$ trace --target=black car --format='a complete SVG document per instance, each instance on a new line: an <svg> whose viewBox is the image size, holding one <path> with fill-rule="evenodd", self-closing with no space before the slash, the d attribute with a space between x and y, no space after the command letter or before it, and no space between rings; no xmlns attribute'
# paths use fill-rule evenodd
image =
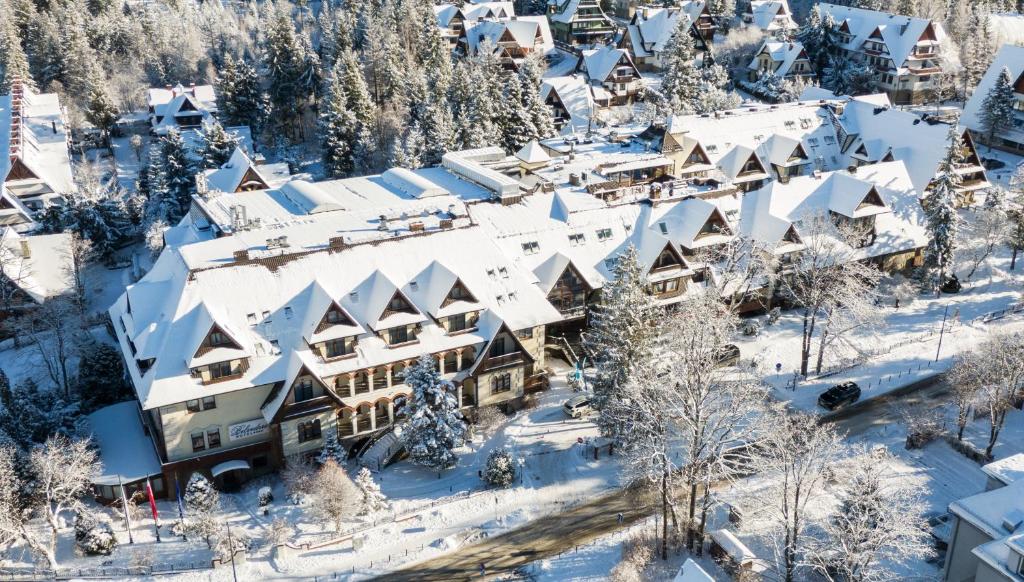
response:
<svg viewBox="0 0 1024 582"><path fill-rule="evenodd" d="M839 408L853 403L857 401L861 394L861 389L855 382L845 382L831 388L820 395L818 399L818 404L824 408L830 410L835 410Z"/></svg>

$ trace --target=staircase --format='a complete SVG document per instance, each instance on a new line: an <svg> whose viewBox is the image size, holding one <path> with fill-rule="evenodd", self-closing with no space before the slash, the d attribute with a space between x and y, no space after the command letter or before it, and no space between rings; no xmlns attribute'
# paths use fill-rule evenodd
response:
<svg viewBox="0 0 1024 582"><path fill-rule="evenodd" d="M358 461L361 466L366 467L374 471L378 471L382 469L404 449L400 437L400 429L392 429L383 433L366 448L359 457Z"/></svg>

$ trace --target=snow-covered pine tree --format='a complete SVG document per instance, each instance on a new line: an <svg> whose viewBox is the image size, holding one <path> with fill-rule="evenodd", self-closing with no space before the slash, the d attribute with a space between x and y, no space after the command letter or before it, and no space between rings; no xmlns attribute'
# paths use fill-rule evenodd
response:
<svg viewBox="0 0 1024 582"><path fill-rule="evenodd" d="M162 172L166 189L164 193L165 199L161 201L166 213L165 217L169 223L176 223L186 213L191 202L191 197L194 187L194 175L183 138L176 128L170 128L165 136L160 139L160 160L162 164Z"/></svg>
<svg viewBox="0 0 1024 582"><path fill-rule="evenodd" d="M211 169L220 167L229 161L239 143L239 139L227 133L219 123L212 123L203 127L201 131L202 143L201 155L203 168Z"/></svg>
<svg viewBox="0 0 1024 582"><path fill-rule="evenodd" d="M451 56L451 51L447 43L440 34L440 29L433 20L420 27L421 35L419 44L420 52L417 59L427 76L427 80L431 93L436 96L447 95L454 71Z"/></svg>
<svg viewBox="0 0 1024 582"><path fill-rule="evenodd" d="M483 472L483 479L487 484L497 487L506 487L514 481L516 474L515 463L510 453L505 448L499 448L494 450L488 455Z"/></svg>
<svg viewBox="0 0 1024 582"><path fill-rule="evenodd" d="M518 73L519 79L522 85L523 101L526 108L529 112L531 121L537 132L538 138L542 139L551 137L555 135L555 129L551 110L541 98L541 88L544 66L539 53L534 52L529 54L524 60L519 69Z"/></svg>
<svg viewBox="0 0 1024 582"><path fill-rule="evenodd" d="M917 17L920 13L920 4L919 0L898 0L896 7L896 13L904 16Z"/></svg>
<svg viewBox="0 0 1024 582"><path fill-rule="evenodd" d="M525 107L520 80L517 75L508 75L506 78L500 112L499 123L502 136L502 145L507 151L515 153L532 140L538 139L539 135L537 128L533 125L531 112Z"/></svg>
<svg viewBox="0 0 1024 582"><path fill-rule="evenodd" d="M126 379L122 356L118 350L106 342L88 341L79 348L80 362L77 381L77 387L85 408L92 410L130 398L131 391Z"/></svg>
<svg viewBox="0 0 1024 582"><path fill-rule="evenodd" d="M198 472L192 474L187 484L183 495L186 511L186 518L183 531L175 532L181 535L190 535L202 537L206 542L208 547L212 547L212 539L221 527L217 515L220 509L220 500L219 493L205 476Z"/></svg>
<svg viewBox="0 0 1024 582"><path fill-rule="evenodd" d="M423 132L424 146L421 158L422 165L429 166L439 164L443 155L454 148L455 134L455 123L447 100L438 100L428 104L423 123Z"/></svg>
<svg viewBox="0 0 1024 582"><path fill-rule="evenodd" d="M729 90L730 81L726 70L720 64L708 63L699 69L700 77L699 90L692 103L692 111L699 114L725 110L738 107L742 101L738 94Z"/></svg>
<svg viewBox="0 0 1024 582"><path fill-rule="evenodd" d="M385 495L381 492L379 484L375 481L371 472L368 468L364 467L358 472L355 483L362 496L361 510L359 514L366 515L373 515L381 511L385 511L389 508L389 504Z"/></svg>
<svg viewBox="0 0 1024 582"><path fill-rule="evenodd" d="M360 65L355 53L351 51L344 51L340 56L334 75L343 88L346 96L346 103L348 110L354 114L357 121L363 125L370 125L374 118L374 106Z"/></svg>
<svg viewBox="0 0 1024 582"><path fill-rule="evenodd" d="M224 65L217 79L218 110L222 120L227 126L249 126L254 136L261 135L270 113L270 103L268 97L262 88L259 76L254 66L245 60L236 61L226 54Z"/></svg>
<svg viewBox="0 0 1024 582"><path fill-rule="evenodd" d="M371 12L369 24L368 36L362 56L368 61L368 80L374 102L379 106L390 100L398 92L402 89L402 82L407 66L403 61L404 54L398 37L385 15L376 16Z"/></svg>
<svg viewBox="0 0 1024 582"><path fill-rule="evenodd" d="M930 193L924 201L925 218L930 237L926 254L928 265L936 270L937 286L944 285L948 274L952 272L954 253L957 247L960 218L957 212L957 189L962 180L955 170L962 154L962 142L958 127L958 120L951 124L947 137L947 151L939 167L937 179L932 184Z"/></svg>
<svg viewBox="0 0 1024 582"><path fill-rule="evenodd" d="M405 406L405 414L408 419L402 433L402 439L413 463L438 470L454 467L458 459L454 450L463 444L466 430L465 422L460 412L454 386L448 381L443 379L437 371L435 362L430 355L424 354L406 370L405 382L413 391Z"/></svg>
<svg viewBox="0 0 1024 582"><path fill-rule="evenodd" d="M95 80L88 94L85 114L86 120L99 130L104 138L108 137L120 114L108 93L102 78Z"/></svg>
<svg viewBox="0 0 1024 582"><path fill-rule="evenodd" d="M301 79L306 70L305 66L307 59L304 48L297 35L290 12L291 4L282 4L268 3L265 21L265 36L263 46L263 63L267 74L270 97L279 118L292 122L296 121L303 107L303 97L308 95Z"/></svg>
<svg viewBox="0 0 1024 582"><path fill-rule="evenodd" d="M692 38L689 33L689 19L679 17L676 29L665 49L663 59L665 70L661 89L662 97L666 103L666 107L677 113L692 113L693 105L700 92L700 75L695 66L695 55Z"/></svg>
<svg viewBox="0 0 1024 582"><path fill-rule="evenodd" d="M646 275L640 263L637 249L630 244L617 258L611 274L613 279L603 288L599 303L593 306L591 314L591 329L585 336L583 349L596 367L596 376L593 382L592 406L600 412L620 396L622 389L639 368L649 366L658 332L658 309L649 293ZM616 435L620 427L601 422L603 433L610 435Z"/></svg>
<svg viewBox="0 0 1024 582"><path fill-rule="evenodd" d="M478 148L499 143L501 137L499 125L496 121L496 115L500 115L499 107L503 106L500 99L490 100L490 89L487 85L492 82L491 76L483 69L483 65L478 60L463 60L456 65L453 77L451 94L452 114L455 126L455 147L462 149Z"/></svg>
<svg viewBox="0 0 1024 582"><path fill-rule="evenodd" d="M317 458L317 462L322 465L330 459L341 465L345 463L347 456L347 452L343 446L338 441L337 431L329 430L325 432L323 445L320 453Z"/></svg>
<svg viewBox="0 0 1024 582"><path fill-rule="evenodd" d="M348 96L340 78L336 75L332 78L320 107L319 130L325 173L332 178L338 178L350 175L355 167L353 156L353 144L356 138L358 122L355 115L348 107Z"/></svg>
<svg viewBox="0 0 1024 582"><path fill-rule="evenodd" d="M988 7L982 3L972 3L967 21L961 46L961 60L963 67L964 85L968 91L976 87L992 59L993 49L989 19Z"/></svg>
<svg viewBox="0 0 1024 582"><path fill-rule="evenodd" d="M827 65L830 55L834 54L838 43L837 32L837 24L831 14L826 14L823 18L819 9L815 7L810 12L807 22L800 28L796 38L802 43L816 71L823 71Z"/></svg>
<svg viewBox="0 0 1024 582"><path fill-rule="evenodd" d="M822 86L828 88L837 95L848 95L852 96L861 95L871 92L874 86L874 74L871 68L864 64L857 62L845 55L841 55L837 53L828 58L828 66L824 69L821 80Z"/></svg>
<svg viewBox="0 0 1024 582"><path fill-rule="evenodd" d="M1011 127L1013 120L1015 99L1010 72L1007 67L1003 67L998 76L995 83L983 100L981 108L981 120L983 129L989 143L993 142L996 131Z"/></svg>
<svg viewBox="0 0 1024 582"><path fill-rule="evenodd" d="M423 133L415 121L408 129L404 137L400 140L396 139L393 145L392 152L389 163L392 167L401 167L409 169L415 169L423 166L421 157L424 153L425 145Z"/></svg>
<svg viewBox="0 0 1024 582"><path fill-rule="evenodd" d="M33 80L30 72L29 61L23 48L20 35L12 8L9 3L5 2L0 5L0 95L9 93L12 80L17 79L33 87Z"/></svg>

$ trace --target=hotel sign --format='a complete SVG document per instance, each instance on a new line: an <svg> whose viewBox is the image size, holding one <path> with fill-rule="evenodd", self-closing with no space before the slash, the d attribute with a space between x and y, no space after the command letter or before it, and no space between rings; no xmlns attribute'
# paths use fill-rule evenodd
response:
<svg viewBox="0 0 1024 582"><path fill-rule="evenodd" d="M263 419L256 419L228 426L228 440L234 441L247 439L261 435L268 431L269 427L268 423Z"/></svg>

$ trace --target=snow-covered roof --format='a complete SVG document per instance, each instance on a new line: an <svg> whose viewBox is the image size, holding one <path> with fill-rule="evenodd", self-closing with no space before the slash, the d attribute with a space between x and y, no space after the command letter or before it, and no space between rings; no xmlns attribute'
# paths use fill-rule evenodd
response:
<svg viewBox="0 0 1024 582"><path fill-rule="evenodd" d="M236 147L229 161L219 168L204 171L207 189L230 193L236 193L241 191L260 190L278 186L287 180L287 175L284 180L276 171L268 172L256 165L242 147Z"/></svg>
<svg viewBox="0 0 1024 582"><path fill-rule="evenodd" d="M93 484L113 486L122 483L127 484L149 477L161 475L161 464L152 440L143 427L137 402L133 400L114 404L100 409L87 416L87 423L94 441L99 449L99 457L101 468L98 476L93 479Z"/></svg>
<svg viewBox="0 0 1024 582"><path fill-rule="evenodd" d="M40 303L50 298L70 293L74 287L71 271L71 235L67 233L32 235L20 234L12 228L4 228L0 237L0 257L5 275L34 301Z"/></svg>
<svg viewBox="0 0 1024 582"><path fill-rule="evenodd" d="M1024 14L1016 13L992 13L988 15L990 28L995 46L1010 45L1024 46Z"/></svg>
<svg viewBox="0 0 1024 582"><path fill-rule="evenodd" d="M755 54L754 58L748 66L749 69L758 70L759 66L757 57L762 54L768 54L772 61L779 64L775 71L776 75L783 77L790 73L794 63L799 60L808 58L801 43L797 41L785 42L766 40Z"/></svg>
<svg viewBox="0 0 1024 582"><path fill-rule="evenodd" d="M156 88L148 90L148 102L152 115L152 122L153 130L158 133L165 133L169 128L177 126L177 118L200 116L204 120L210 120L213 114L217 112L217 106L214 88L210 85L191 86L187 88L180 84L171 88Z"/></svg>
<svg viewBox="0 0 1024 582"><path fill-rule="evenodd" d="M1024 477L1024 453L1018 453L1008 457L994 461L983 466L982 471L987 475L1005 484L1013 483Z"/></svg>
<svg viewBox="0 0 1024 582"><path fill-rule="evenodd" d="M541 88L541 98L546 101L553 92L557 95L570 117L569 121L562 129L562 134L585 133L591 124L591 117L594 111L594 101L591 86L584 75L572 75L570 76L550 77L543 80Z"/></svg>
<svg viewBox="0 0 1024 582"><path fill-rule="evenodd" d="M547 19L543 16L521 16L514 19L490 19L474 21L466 21L465 26L465 37L469 55L476 55L482 42L487 41L495 51L500 51L499 42L507 32L514 40L517 47L529 50L538 50L545 52L553 50L554 45Z"/></svg>
<svg viewBox="0 0 1024 582"><path fill-rule="evenodd" d="M897 69L904 67L914 48L920 41L937 45L943 40L945 34L941 24L924 18L912 17L834 4L820 3L816 8L823 15L830 14L840 27L847 26L851 38L848 43L841 44L842 48L858 53L868 39L884 43L887 48L889 57ZM935 40L924 40L930 31Z"/></svg>
<svg viewBox="0 0 1024 582"><path fill-rule="evenodd" d="M551 161L551 157L536 140L531 140L518 151L515 155L518 159L528 164L533 164L546 163Z"/></svg>
<svg viewBox="0 0 1024 582"><path fill-rule="evenodd" d="M1017 531L1018 527L1024 522L1024 480L1013 482L1003 487L981 493L952 502L949 506L949 511L977 528L994 539L1002 538Z"/></svg>
<svg viewBox="0 0 1024 582"><path fill-rule="evenodd" d="M691 25L697 20L705 9L706 3L699 0L687 0L675 6L665 8L645 7L639 7L633 17L628 27L634 57L644 57L663 52L678 28L680 18L684 18Z"/></svg>
<svg viewBox="0 0 1024 582"><path fill-rule="evenodd" d="M166 250L143 280L130 287L109 311L114 321L124 321L126 331L115 325L125 354L132 354L127 341L157 360L143 376L135 365L128 365L142 406L149 409L208 395L284 381L290 353L309 349L306 336L313 322L323 317L327 298L339 303L364 330L419 323L418 343L392 348L370 330L359 334L355 357L327 363L311 356L310 369L322 377L487 341L493 330L486 322L504 323L516 330L557 321L559 315L536 286L534 274L506 258L483 227L466 227L369 244L354 245L336 252L326 251L301 254L274 267L261 264L235 264L188 272L178 252L216 242L208 241ZM202 305L211 313L202 320L216 320L250 354L248 370L239 378L208 385L190 377L187 362L194 354L188 351L197 340L196 323ZM460 305L469 311L481 308L495 316L478 325L480 331L448 335L424 313L446 313L434 305L445 278L434 263L440 260L461 281L477 301ZM415 313L384 313L395 292L401 292ZM314 282L324 290L310 289Z"/></svg>
<svg viewBox="0 0 1024 582"><path fill-rule="evenodd" d="M68 135L62 107L57 93L37 93L22 84L14 87L11 94L0 96L0 178L12 193L21 198L72 193L77 189L73 179L68 144Z"/></svg>
<svg viewBox="0 0 1024 582"><path fill-rule="evenodd" d="M691 558L687 558L685 562L673 580L673 582L715 582L715 579L708 573L697 563Z"/></svg>
<svg viewBox="0 0 1024 582"><path fill-rule="evenodd" d="M982 105L986 97L994 86L1003 68L1009 69L1011 85L1016 84L1024 77L1024 46L1013 46L1008 44L1001 47L967 103L961 117L961 123L976 132L984 132L984 127L982 121ZM1014 126L1000 129L997 133L1020 143L1024 143L1024 116L1018 111L1014 111L1016 120Z"/></svg>
<svg viewBox="0 0 1024 582"><path fill-rule="evenodd" d="M621 62L635 71L637 77L640 76L628 51L624 49L616 48L611 45L603 45L599 48L581 51L579 70L585 72L591 81L600 83L606 80Z"/></svg>
<svg viewBox="0 0 1024 582"><path fill-rule="evenodd" d="M790 30L799 28L792 17L787 0L752 0L749 4L749 21L746 25L751 25L768 32L773 32L779 30Z"/></svg>

